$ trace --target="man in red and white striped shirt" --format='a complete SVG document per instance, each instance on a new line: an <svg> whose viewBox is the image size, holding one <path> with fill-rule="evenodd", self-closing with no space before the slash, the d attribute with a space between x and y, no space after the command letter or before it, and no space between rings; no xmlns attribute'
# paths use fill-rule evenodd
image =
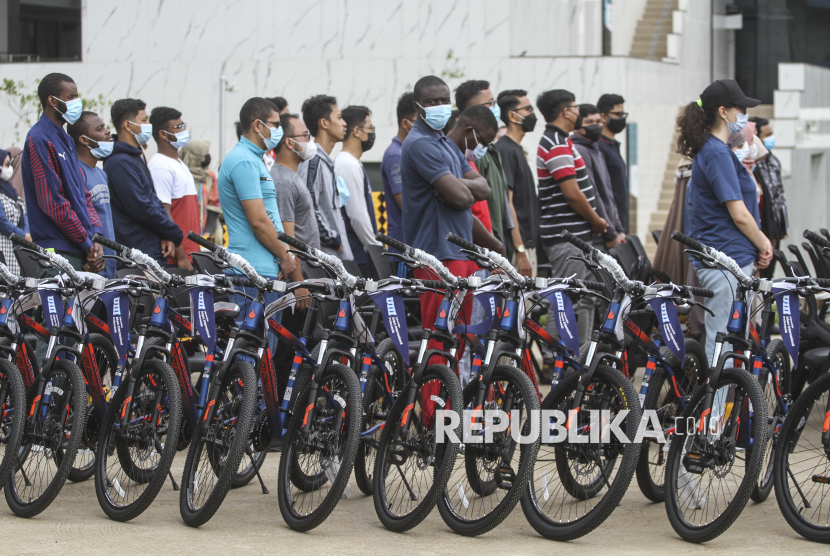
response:
<svg viewBox="0 0 830 556"><path fill-rule="evenodd" d="M581 279L590 279L591 273L583 263L577 260L567 260L571 256L581 256L582 252L560 236L565 229L590 244L593 235L606 232L607 222L596 213L595 191L582 158L573 145L569 135L575 128L579 117L579 110L573 94L564 90L553 90L542 93L537 99L537 106L547 124L537 150L537 173L539 181L539 200L541 212L540 238L551 265L551 276L556 277L569 277L574 275ZM581 343L589 342L593 324L594 307L592 298L586 297L574 305L578 320L579 338ZM545 364L540 374L542 382L549 382L553 372L550 354L545 354ZM547 318L547 332L555 333L555 319Z"/></svg>

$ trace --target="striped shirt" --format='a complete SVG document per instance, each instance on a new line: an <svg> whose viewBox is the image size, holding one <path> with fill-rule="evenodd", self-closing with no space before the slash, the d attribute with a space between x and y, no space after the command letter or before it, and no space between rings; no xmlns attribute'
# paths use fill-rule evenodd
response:
<svg viewBox="0 0 830 556"><path fill-rule="evenodd" d="M539 202L541 211L540 236L545 244L554 244L563 241L560 236L563 231L567 230L587 241L591 241L591 226L585 219L573 210L566 200L560 186L566 180L575 179L592 208L596 209L595 192L583 160L565 131L549 124L540 141L537 152L537 173L539 181Z"/></svg>

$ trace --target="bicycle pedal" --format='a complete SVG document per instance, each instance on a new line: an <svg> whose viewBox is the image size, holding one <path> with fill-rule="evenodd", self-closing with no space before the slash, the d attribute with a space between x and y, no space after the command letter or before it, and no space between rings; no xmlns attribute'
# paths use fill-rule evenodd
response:
<svg viewBox="0 0 830 556"><path fill-rule="evenodd" d="M515 482L516 478L515 472L508 466L502 465L494 476L498 487L504 490L510 490Z"/></svg>
<svg viewBox="0 0 830 556"><path fill-rule="evenodd" d="M698 474L702 474L705 469L705 466L703 461L703 457L699 454L692 452L688 452L683 459L683 465L688 472Z"/></svg>
<svg viewBox="0 0 830 556"><path fill-rule="evenodd" d="M830 484L830 477L828 477L817 475L813 475L811 480L815 483L826 484Z"/></svg>

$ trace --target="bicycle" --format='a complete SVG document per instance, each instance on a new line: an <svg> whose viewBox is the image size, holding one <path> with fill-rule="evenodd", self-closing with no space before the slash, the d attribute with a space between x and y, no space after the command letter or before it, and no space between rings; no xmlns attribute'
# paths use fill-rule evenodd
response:
<svg viewBox="0 0 830 556"><path fill-rule="evenodd" d="M688 402L681 418L677 421L666 464L666 509L671 525L683 539L693 542L707 542L725 532L741 513L757 484L763 462L768 432L767 405L758 379L743 368L724 368L728 361L742 362L748 369L755 366L742 351L749 349L744 328L747 321L746 304L736 300L732 306L727 332L718 332L707 382L696 390ZM733 273L741 284L749 290L762 282L744 275L735 260L676 231L671 237L690 247L690 254L704 259L707 264L717 264ZM722 351L725 341L735 345L739 351Z"/></svg>

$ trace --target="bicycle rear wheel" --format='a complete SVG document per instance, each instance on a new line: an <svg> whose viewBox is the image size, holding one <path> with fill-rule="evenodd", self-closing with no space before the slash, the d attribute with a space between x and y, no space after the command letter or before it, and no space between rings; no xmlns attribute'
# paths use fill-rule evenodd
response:
<svg viewBox="0 0 830 556"><path fill-rule="evenodd" d="M468 536L480 535L496 527L508 516L520 499L527 486L539 448L540 442L538 434L533 442L519 444L519 450L511 431L520 431L524 434L539 429L538 423L532 423L531 419L538 419L539 399L528 377L518 368L511 366L497 366L493 372L483 410L502 410L510 416L509 428L493 434L492 443L466 443L463 455L458 458L447 487L438 501L438 509L446 524L455 532ZM477 391L475 384L465 391L464 407L469 408ZM513 411L517 412L518 420L513 422Z"/></svg>
<svg viewBox="0 0 830 556"><path fill-rule="evenodd" d="M363 398L363 419L361 425L361 440L355 465L355 478L358 486L365 495L373 495L373 476L379 439L382 433L382 425L386 420L392 403L387 394L386 384L391 389L395 396L402 390L407 375L405 363L395 347L391 339L387 338L379 344L376 352L379 360L383 362L390 375L388 379L375 364L370 369ZM373 430L373 434L363 434L369 430Z"/></svg>
<svg viewBox="0 0 830 556"><path fill-rule="evenodd" d="M436 411L442 409L460 413L463 401L460 385L456 376L447 366L433 365L424 369L421 384L417 385L414 401L407 405L406 391L411 387L408 383L388 414L378 448L373 480L374 504L377 515L384 526L393 531L404 532L418 525L432 511L440 495L445 489L456 460L458 445L445 439L439 444L436 437ZM460 427L460 420L454 432L460 440Z"/></svg>
<svg viewBox="0 0 830 556"><path fill-rule="evenodd" d="M180 494L180 511L185 524L196 527L206 523L216 512L227 494L250 439L250 432L256 398L257 381L253 366L237 360L225 373L220 383L212 385L208 404L193 436L185 463ZM216 408L208 420L211 404Z"/></svg>
<svg viewBox="0 0 830 556"><path fill-rule="evenodd" d="M688 399L705 377L708 367L705 350L696 340L685 339L686 354L683 366L670 350L665 353L665 359L674 372L674 381L670 380L668 373L663 369L658 367L652 374L647 396L643 404L643 410L655 410L659 421L664 431L674 426L675 420L683 412L675 388L675 384L682 398ZM652 438L644 438L636 472L638 486L645 497L654 502L663 502L665 498L664 486L665 480L665 467L668 450L668 445L659 443Z"/></svg>
<svg viewBox="0 0 830 556"><path fill-rule="evenodd" d="M666 510L672 526L680 537L692 542L705 542L713 539L725 532L742 512L757 482L763 459L767 428L766 407L761 389L756 378L743 369L728 368L722 371L719 382L715 385L716 395L712 408L704 408L705 385L699 388L689 401L683 415L684 421L694 417L694 431L684 436L673 436L666 465ZM700 439L696 433L703 413L710 411L711 415L709 431ZM748 433L740 433L736 420L747 426L749 402L755 411ZM738 446L739 442L744 445L753 443L752 449L746 450Z"/></svg>
<svg viewBox="0 0 830 556"><path fill-rule="evenodd" d="M6 481L5 496L10 509L19 517L34 517L46 509L60 492L72 467L85 424L87 397L82 374L78 367L69 360L55 360L46 378L44 389L36 394L36 399L50 393L50 402L42 404L31 426L27 424L14 466ZM70 422L68 430L64 427Z"/></svg>
<svg viewBox="0 0 830 556"><path fill-rule="evenodd" d="M626 491L634 474L641 447L633 442L641 417L637 394L628 379L615 369L598 365L587 388L577 413L569 418L577 420L572 426L574 432L560 442L559 436L541 444L530 481L522 498L522 508L529 522L541 535L553 540L571 540L586 535L600 525L616 508ZM568 417L581 377L579 372L564 376L559 385L550 392L541 405L542 410L557 410ZM607 410L609 423L625 412L618 426L628 439L626 443L612 435L605 441L593 439L590 430L590 411ZM585 442L570 441L573 435ZM543 418L542 431L549 425Z"/></svg>
<svg viewBox="0 0 830 556"><path fill-rule="evenodd" d="M813 382L792 405L780 431L774 454L773 474L776 498L780 509L788 523L797 533L814 542L830 543L830 446L823 444L821 437L827 422L826 412L830 409L830 374L826 374Z"/></svg>
<svg viewBox="0 0 830 556"><path fill-rule="evenodd" d="M86 425L74 464L68 476L68 480L72 482L80 482L88 480L95 473L95 456L97 441L100 432L101 424L93 405L90 402L87 406ZM91 334L90 339L101 382L107 393L111 392L114 378L117 368L118 360L117 353L111 341L107 338L99 334Z"/></svg>
<svg viewBox="0 0 830 556"><path fill-rule="evenodd" d="M0 360L0 412L0 465L0 487L4 484L15 464L15 457L18 453L23 436L26 414L26 398L23 380L16 366L8 360Z"/></svg>
<svg viewBox="0 0 830 556"><path fill-rule="evenodd" d="M770 342L767 348L767 357L774 366L777 373L777 384L770 369L764 366L760 375L760 382L766 403L768 425L765 446L765 455L758 482L751 495L751 499L757 503L765 501L773 490L773 459L780 428L786 416L783 409L778 402L776 390L783 395L789 391L791 367L789 355L784 344L779 338Z"/></svg>
<svg viewBox="0 0 830 556"><path fill-rule="evenodd" d="M128 521L140 515L152 502L165 482L176 451L182 416L181 400L178 382L174 372L169 365L159 359L146 359L140 371L134 374L135 389L128 399L126 381L111 399L98 441L99 450L96 455L95 489L99 504L108 517L117 521ZM126 428L121 426L121 419L126 416L129 422Z"/></svg>

